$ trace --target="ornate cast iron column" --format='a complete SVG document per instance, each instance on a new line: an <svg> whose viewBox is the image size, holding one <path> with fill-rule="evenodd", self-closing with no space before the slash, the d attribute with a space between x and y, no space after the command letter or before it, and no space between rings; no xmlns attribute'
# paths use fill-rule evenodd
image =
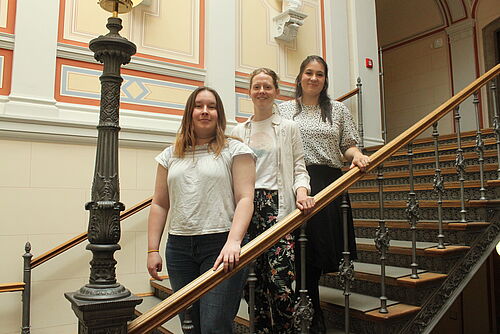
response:
<svg viewBox="0 0 500 334"><path fill-rule="evenodd" d="M339 274L338 278L340 284L343 288L344 302L344 329L346 334L350 334L350 305L351 285L355 278L354 265L353 261L350 258L350 253L348 239L348 212L349 206L347 198L347 191L342 194L341 208L343 219L343 257L340 262L339 267Z"/></svg>
<svg viewBox="0 0 500 334"><path fill-rule="evenodd" d="M120 249L119 242L121 233L119 216L124 207L120 201L118 170L118 147L120 87L123 80L120 74L120 67L129 62L136 49L134 44L118 34L122 28L121 19L117 17L118 12L122 13L130 11L132 7L132 0L101 0L100 4L102 8L113 12L113 17L109 18L106 26L110 33L91 40L89 46L94 53L96 60L104 64L103 73L100 78L101 84L101 97L95 170L92 190L91 201L84 206L90 213L88 229L89 244L86 248L92 252L89 283L72 293L65 294L78 318L80 334L103 333L123 334L127 332L127 322L133 318L135 306L143 301L116 281L114 252Z"/></svg>
<svg viewBox="0 0 500 334"><path fill-rule="evenodd" d="M314 312L312 302L308 295L308 291L306 285L306 247L308 241L306 231L307 222L302 224L298 241L300 249L300 282L296 282L296 285L300 283L299 296L295 306L294 315L294 325L297 333L305 334L309 333L309 328L312 322Z"/></svg>

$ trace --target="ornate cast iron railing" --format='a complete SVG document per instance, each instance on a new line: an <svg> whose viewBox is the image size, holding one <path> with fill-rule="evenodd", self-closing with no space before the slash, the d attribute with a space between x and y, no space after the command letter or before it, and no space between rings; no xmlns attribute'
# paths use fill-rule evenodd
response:
<svg viewBox="0 0 500 334"><path fill-rule="evenodd" d="M215 286L248 264L279 240L283 236L293 231L302 225L309 218L347 190L351 186L363 177L364 173L357 168L353 168L315 196L316 205L312 212L307 215L302 214L299 210L295 210L281 221L257 237L242 248L239 265L232 272L224 273L221 267L215 271L209 270L144 314L129 323L128 333L142 333L152 330L173 317L178 313L186 308ZM467 98L500 73L500 64L477 79L458 93L393 140L371 155L371 165L367 168L367 172L376 168L404 146L410 144L414 139L448 113L454 110Z"/></svg>

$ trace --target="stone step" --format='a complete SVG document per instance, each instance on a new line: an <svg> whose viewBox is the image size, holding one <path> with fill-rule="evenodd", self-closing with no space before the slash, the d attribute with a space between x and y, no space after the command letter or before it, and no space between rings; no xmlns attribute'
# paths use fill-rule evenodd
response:
<svg viewBox="0 0 500 334"><path fill-rule="evenodd" d="M465 208L466 212L465 217L466 221L484 221L488 220L488 216L487 209L494 206L499 201L493 200L469 200L465 202ZM377 219L380 215L378 201L353 201L351 204L353 211L354 218L359 219ZM407 200L393 200L391 201L384 201L384 219L399 220L403 220L407 218L406 208L407 204ZM442 206L443 218L445 220L457 221L458 222L462 220L461 209L461 202L458 200L443 200ZM438 203L435 199L433 200L418 200L419 208L419 219L424 220L437 220Z"/></svg>
<svg viewBox="0 0 500 334"><path fill-rule="evenodd" d="M349 300L350 330L354 333L385 333L384 328L392 328L391 333L397 333L405 320L414 315L420 310L419 306L408 305L392 300L387 300L387 305L388 313L385 314L379 313L380 302L379 298L371 296L355 293L351 293ZM327 326L332 326L340 329L344 328L344 312L345 298L342 290L328 287L320 286L320 297Z"/></svg>
<svg viewBox="0 0 500 334"><path fill-rule="evenodd" d="M409 172L407 169L406 171L388 172L384 172L383 175L384 182L387 182L388 179L409 178ZM422 176L434 177L435 173L435 168L428 168L426 169L418 169L414 170L414 177L424 177ZM442 176L449 175L457 176L457 171L455 167L446 167L444 168L440 168L440 172ZM480 165L468 165L465 169L465 174L472 174L479 173L480 169ZM357 184L363 181L372 180L377 180L378 175L376 170L369 173L366 173L362 180L357 182ZM490 171L494 171L496 172L498 168L498 164L485 164L483 169L485 172Z"/></svg>
<svg viewBox="0 0 500 334"><path fill-rule="evenodd" d="M456 223L444 224L443 230L444 242L450 245L457 245L470 246L478 234L488 227L490 223L474 222ZM438 239L438 232L437 223L432 223L424 221L418 221L416 232L416 241L431 242L437 243ZM398 220L397 223L388 225L390 238L396 240L412 240L412 233L408 221ZM355 236L365 238L374 238L377 228L377 223L367 224L358 224L355 219Z"/></svg>
<svg viewBox="0 0 500 334"><path fill-rule="evenodd" d="M434 146L434 139L431 135L430 137L421 138L414 140L413 143L414 147ZM456 133L440 135L439 134L438 139L439 145L446 143L456 143L457 137ZM475 130L473 131L467 131L461 133L461 140L465 142L466 141L473 141L475 142L477 134ZM494 138L495 134L493 128L487 128L485 129L481 129L483 139L490 138ZM372 146L365 148L365 151L370 152L374 152L381 148L384 145L379 145L375 146Z"/></svg>
<svg viewBox="0 0 500 334"><path fill-rule="evenodd" d="M379 201L379 190L378 186L357 186L349 189L348 193L353 201ZM384 185L383 189L384 201L407 200L410 189L410 185L406 184L399 184L395 185ZM437 201L439 196L434 191L434 185L431 183L414 183L414 190L417 200L430 200ZM444 182L444 189L443 198L454 200L459 200L461 195L461 184L457 181ZM479 180L470 180L464 182L464 197L466 200L480 198L480 193L479 191L481 184ZM486 198L496 198L495 189L490 187L491 188L485 188L485 193L484 194ZM486 186L486 181L483 185Z"/></svg>
<svg viewBox="0 0 500 334"><path fill-rule="evenodd" d="M426 155L434 155L435 151L434 145L428 145L424 146L414 146L412 150L414 157ZM453 143L448 143L439 145L439 150L440 154L447 154L443 152L448 152L457 151L458 147L456 142L451 142ZM475 140L461 141L461 149L466 152L476 150L476 144ZM398 151L389 158L393 161L400 159L407 159L408 151L407 147L405 147ZM485 150L491 150L496 149L496 139L492 137L483 139Z"/></svg>

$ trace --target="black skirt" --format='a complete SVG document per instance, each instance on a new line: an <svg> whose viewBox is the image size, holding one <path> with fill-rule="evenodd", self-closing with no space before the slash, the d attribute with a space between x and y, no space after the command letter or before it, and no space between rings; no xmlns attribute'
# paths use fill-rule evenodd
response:
<svg viewBox="0 0 500 334"><path fill-rule="evenodd" d="M308 240L306 250L306 257L308 265L321 268L323 273L339 271L339 266L342 255L344 245L343 238L343 216L341 208L342 196L339 196L307 222L306 232ZM315 195L343 175L339 168L333 168L323 165L311 165L306 167L310 176L311 195ZM349 205L347 226L348 228L348 242L351 260L357 259L352 211L350 207L350 202L347 195ZM297 244L296 251L300 248Z"/></svg>

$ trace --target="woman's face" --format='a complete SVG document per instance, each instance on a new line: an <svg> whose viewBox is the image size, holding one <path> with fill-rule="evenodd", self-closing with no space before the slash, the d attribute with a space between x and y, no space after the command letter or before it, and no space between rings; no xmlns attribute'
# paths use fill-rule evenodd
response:
<svg viewBox="0 0 500 334"><path fill-rule="evenodd" d="M202 90L204 91L199 92L195 100L195 104L192 115L194 130L197 138L207 138L215 136L216 131L218 116L217 106L216 99L213 93L207 90Z"/></svg>
<svg viewBox="0 0 500 334"><path fill-rule="evenodd" d="M301 79L302 92L303 96L309 96L313 97L315 96L319 96L325 84L326 76L324 66L320 63L316 61L310 61L306 66L303 72Z"/></svg>
<svg viewBox="0 0 500 334"><path fill-rule="evenodd" d="M272 107L273 104L276 97L279 93L279 91L274 85L272 77L267 74L263 73L259 73L253 77L250 88L250 96L255 107L260 108Z"/></svg>

